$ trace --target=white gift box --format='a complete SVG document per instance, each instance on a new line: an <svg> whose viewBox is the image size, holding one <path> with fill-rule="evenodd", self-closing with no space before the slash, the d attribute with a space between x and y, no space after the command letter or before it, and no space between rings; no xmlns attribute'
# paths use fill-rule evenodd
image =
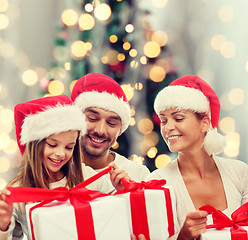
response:
<svg viewBox="0 0 248 240"><path fill-rule="evenodd" d="M176 200L173 188L169 186L166 186L170 193L170 199L171 205L166 202L165 194L163 190L151 189L147 189L143 190L143 194L145 199L145 205L147 218L146 220L148 224L149 232L149 236L146 236L146 240L164 240L169 239L169 228L173 230L174 234L178 232L179 228L177 220L176 207ZM129 225L131 233L135 233L136 232L133 228L131 204L130 199L130 195L134 195L132 197L135 202L135 197L136 191L129 193L131 192L121 194L117 194L116 196L125 200L127 207L127 213L129 217ZM168 220L168 212L172 212L172 217ZM137 234L141 233L145 235L144 232L140 232ZM137 220L140 216L136 216ZM140 219L141 222L145 219ZM140 189L138 192L140 193ZM170 209L166 208L169 207Z"/></svg>
<svg viewBox="0 0 248 240"><path fill-rule="evenodd" d="M74 207L67 201L65 202L59 202L55 201L44 206L34 209L31 216L34 227L35 240L73 240L78 239ZM129 240L131 234L129 230L127 213L124 201L125 200L116 198L113 196L105 196L107 197L102 197L89 202L90 204L94 225L95 239L98 240ZM26 211L30 236L31 236L31 232L29 214L29 209L36 204L26 204ZM81 227L79 228L84 228L83 223ZM85 240L91 240L90 238Z"/></svg>
<svg viewBox="0 0 248 240"><path fill-rule="evenodd" d="M201 234L201 236L200 240L232 240L231 234L230 227L227 227L220 230L212 229L207 229L207 231L205 233ZM239 236L239 237L235 239L244 240L248 240L248 235L246 232L246 239L245 237L243 238ZM242 226L243 229L247 231L248 231L248 226Z"/></svg>

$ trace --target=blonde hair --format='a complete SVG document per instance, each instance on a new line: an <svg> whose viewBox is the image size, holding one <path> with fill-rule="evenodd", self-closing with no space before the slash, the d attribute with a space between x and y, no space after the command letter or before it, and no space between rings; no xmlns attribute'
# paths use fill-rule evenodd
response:
<svg viewBox="0 0 248 240"><path fill-rule="evenodd" d="M46 139L39 141L33 141L27 144L23 155L22 162L19 172L15 178L7 185L10 186L17 184L18 186L27 187L45 188L49 189L50 182L49 181L50 177L48 171L42 161L43 157L44 148ZM82 170L82 156L80 143L78 137L76 143L71 159L60 169L63 173L67 180L66 187L71 188L75 186L84 180Z"/></svg>

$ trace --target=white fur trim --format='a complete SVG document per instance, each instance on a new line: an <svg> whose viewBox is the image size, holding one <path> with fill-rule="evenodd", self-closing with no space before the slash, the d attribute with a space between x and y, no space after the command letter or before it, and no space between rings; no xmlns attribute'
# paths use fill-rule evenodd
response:
<svg viewBox="0 0 248 240"><path fill-rule="evenodd" d="M154 102L154 108L157 114L166 109L173 108L173 107L182 109L189 110L201 113L210 113L210 106L209 101L207 98L200 90L193 88L182 86L168 86L159 92Z"/></svg>
<svg viewBox="0 0 248 240"><path fill-rule="evenodd" d="M84 92L79 95L75 100L75 105L80 109L83 111L87 108L90 107L96 107L104 109L110 111L114 112L119 115L122 121L122 127L121 131L123 132L126 130L130 123L131 115L129 104L122 99L118 98L117 96L113 94L109 94L108 92L102 92L92 91L90 92Z"/></svg>
<svg viewBox="0 0 248 240"><path fill-rule="evenodd" d="M84 114L80 111L77 107L68 105L66 106L58 105L58 106L44 110L35 114L30 115L25 118L22 127L20 143L24 145L32 141L44 139L53 134L56 134L64 131L73 130L79 130L83 136L86 132L86 123Z"/></svg>
<svg viewBox="0 0 248 240"><path fill-rule="evenodd" d="M224 151L224 149L226 145L226 139L224 136L217 132L217 131L216 127L215 129L211 130L208 131L206 136L205 137L203 144L203 146L205 150L210 156L214 154L218 154Z"/></svg>

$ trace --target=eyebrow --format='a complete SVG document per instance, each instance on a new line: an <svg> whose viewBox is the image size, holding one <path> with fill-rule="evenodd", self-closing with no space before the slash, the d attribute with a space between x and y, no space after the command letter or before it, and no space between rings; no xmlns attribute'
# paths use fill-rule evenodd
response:
<svg viewBox="0 0 248 240"><path fill-rule="evenodd" d="M58 140L51 138L47 138L46 141L49 140L57 142L60 142ZM76 142L72 142L67 144L66 145L76 144Z"/></svg>
<svg viewBox="0 0 248 240"><path fill-rule="evenodd" d="M98 112L98 111L90 109L89 109L84 112L87 112L93 113L99 115L101 114ZM120 120L121 122L121 118L118 116L110 116L108 117L114 120Z"/></svg>
<svg viewBox="0 0 248 240"><path fill-rule="evenodd" d="M171 113L171 115L174 115L178 113L182 113L186 114L187 113L182 110L178 110L176 111ZM159 114L159 116L166 116L163 114Z"/></svg>

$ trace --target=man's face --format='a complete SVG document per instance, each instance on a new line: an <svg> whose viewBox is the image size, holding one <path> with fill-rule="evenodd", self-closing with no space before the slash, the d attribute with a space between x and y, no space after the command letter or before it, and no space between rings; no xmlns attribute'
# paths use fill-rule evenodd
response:
<svg viewBox="0 0 248 240"><path fill-rule="evenodd" d="M82 146L85 153L91 156L95 157L99 157L104 155L111 147L115 142L119 135L121 135L121 129L122 125L121 118L116 113L99 108L95 107L89 107L84 112L86 117L87 125L87 134L82 137Z"/></svg>

